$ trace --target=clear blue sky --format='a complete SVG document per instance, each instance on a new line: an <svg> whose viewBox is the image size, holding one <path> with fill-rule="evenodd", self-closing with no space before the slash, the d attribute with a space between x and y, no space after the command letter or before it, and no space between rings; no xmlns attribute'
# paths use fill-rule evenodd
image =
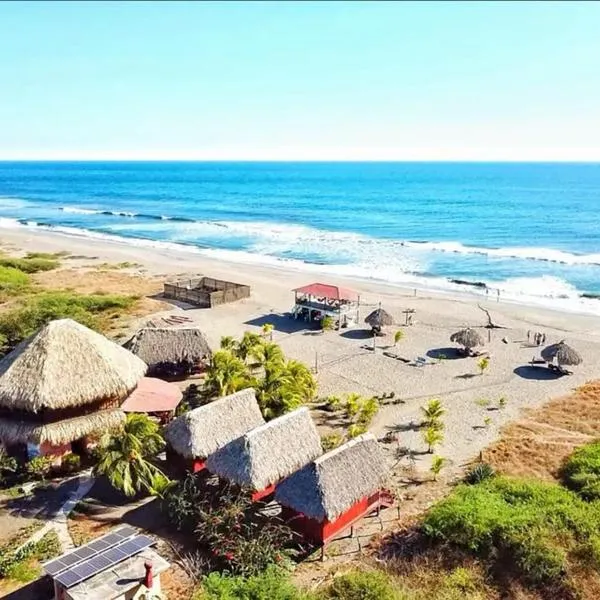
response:
<svg viewBox="0 0 600 600"><path fill-rule="evenodd" d="M0 14L0 158L66 158L311 159L600 160L600 3L520 2L395 2L204 2L95 2L2 2Z"/></svg>

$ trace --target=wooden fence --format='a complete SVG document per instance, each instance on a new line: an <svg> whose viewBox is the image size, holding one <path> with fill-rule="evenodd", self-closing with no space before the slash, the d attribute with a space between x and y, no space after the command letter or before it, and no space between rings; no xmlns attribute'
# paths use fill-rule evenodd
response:
<svg viewBox="0 0 600 600"><path fill-rule="evenodd" d="M164 284L164 297L192 304L204 308L210 308L222 304L236 301L250 296L250 287L246 285L205 277L173 282Z"/></svg>

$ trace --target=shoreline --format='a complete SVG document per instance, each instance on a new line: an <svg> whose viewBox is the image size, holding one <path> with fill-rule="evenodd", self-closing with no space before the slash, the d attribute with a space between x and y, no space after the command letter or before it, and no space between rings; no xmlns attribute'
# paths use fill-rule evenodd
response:
<svg viewBox="0 0 600 600"><path fill-rule="evenodd" d="M111 251L134 256L155 254L173 262L179 262L184 258L200 268L221 268L225 266L246 271L271 271L290 276L296 280L303 275L305 281L322 279L356 289L360 293L362 289L369 293L399 294L408 297L425 297L509 307L517 307L561 315L584 316L600 319L600 298L592 294L580 295L580 299L592 306L565 306L547 305L542 297L537 303L530 297L522 299L496 295L497 289L480 282L473 282L456 278L439 278L453 285L460 286L465 289L443 289L436 285L426 286L420 282L412 284L387 281L358 275L332 274L327 270L328 265L305 263L305 268L274 258L272 263L243 259L245 253L233 258L226 256L211 256L210 251L235 254L235 251L204 248L189 244L132 237L137 242L132 244L129 237L120 240L119 236L99 233L94 237L63 231L54 231L50 228L29 228L25 225L4 227L0 224L0 243L6 241L20 247L25 239L27 244L33 244L32 248L21 248L25 250L44 251L37 245L58 247L62 250L68 250L67 245L97 248L104 259L110 260ZM171 271L173 266L163 262L160 269ZM152 267L144 264L150 273L154 275ZM551 302L557 303L561 298L553 298ZM142 258L135 262L144 263Z"/></svg>

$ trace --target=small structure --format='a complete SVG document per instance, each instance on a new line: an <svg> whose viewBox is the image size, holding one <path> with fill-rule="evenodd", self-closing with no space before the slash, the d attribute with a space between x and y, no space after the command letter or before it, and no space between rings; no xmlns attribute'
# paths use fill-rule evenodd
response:
<svg viewBox="0 0 600 600"><path fill-rule="evenodd" d="M376 439L372 434L364 434L321 456L277 485L274 499L282 505L282 517L305 537L315 543L323 545L362 518L380 507L389 506L394 502L390 492L382 489L387 472L385 461Z"/></svg>
<svg viewBox="0 0 600 600"><path fill-rule="evenodd" d="M136 530L129 526L125 526L43 564L44 571L53 580L55 600L133 600L144 598L162 598L160 575L169 568L170 564L150 548L156 542L147 535L136 535Z"/></svg>
<svg viewBox="0 0 600 600"><path fill-rule="evenodd" d="M206 458L237 438L254 428L265 423L256 400L254 389L249 388L217 400L188 412L172 421L165 429L164 436L168 444L167 453L171 460L183 459L192 472L204 470Z"/></svg>
<svg viewBox="0 0 600 600"><path fill-rule="evenodd" d="M292 312L295 319L301 318L308 322L319 322L326 316L331 317L337 329L358 323L359 317L360 296L352 290L343 288L337 286L319 283L313 283L293 290L295 294L295 300Z"/></svg>
<svg viewBox="0 0 600 600"><path fill-rule="evenodd" d="M252 500L258 500L271 495L277 482L303 467L322 453L320 438L307 407L303 407L275 419L248 432L208 457L206 465L210 472L241 486L252 490Z"/></svg>
<svg viewBox="0 0 600 600"><path fill-rule="evenodd" d="M158 417L163 423L171 419L182 398L182 391L175 385L156 378L143 377L138 383L137 387L125 400L121 406L121 410L126 413L145 413Z"/></svg>
<svg viewBox="0 0 600 600"><path fill-rule="evenodd" d="M386 311L380 307L379 308L370 313L365 319L365 323L367 323L372 329L375 334L380 333L383 327L388 326L394 325L394 320L392 316Z"/></svg>
<svg viewBox="0 0 600 600"><path fill-rule="evenodd" d="M474 329L470 328L466 328L451 335L450 341L458 344L464 347L465 354L470 355L475 347L484 345L484 338Z"/></svg>
<svg viewBox="0 0 600 600"><path fill-rule="evenodd" d="M250 287L247 285L205 277L190 279L164 283L164 297L195 305L204 308L212 308L221 304L227 303L239 300L250 296Z"/></svg>
<svg viewBox="0 0 600 600"><path fill-rule="evenodd" d="M582 363L582 357L573 348L566 344L563 339L559 342L548 346L541 351L542 358L549 364L549 368L556 370L564 374L570 374L570 372L563 367L570 366L576 366Z"/></svg>
<svg viewBox="0 0 600 600"><path fill-rule="evenodd" d="M187 375L209 360L211 356L211 350L205 337L200 329L193 327L145 327L140 330L123 345L148 365L148 375L166 376Z"/></svg>
<svg viewBox="0 0 600 600"><path fill-rule="evenodd" d="M81 453L87 449L89 435L103 432L120 424L126 418L119 405L136 387L146 370L146 364L130 352L99 334L70 319L52 321L19 345L0 361L0 439L13 455L30 458L41 454L59 456L70 451Z"/></svg>

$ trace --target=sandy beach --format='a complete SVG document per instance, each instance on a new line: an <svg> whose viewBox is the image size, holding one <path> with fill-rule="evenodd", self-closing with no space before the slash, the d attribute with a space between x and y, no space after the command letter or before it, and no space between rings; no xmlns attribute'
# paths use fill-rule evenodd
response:
<svg viewBox="0 0 600 600"><path fill-rule="evenodd" d="M203 275L222 278L251 285L251 298L211 309L170 306L165 314L181 311L201 327L215 348L223 335L239 336L246 330L257 330L264 322L275 324L274 339L290 357L296 358L317 369L320 396L357 392L366 396L394 392L396 401L382 407L370 429L380 437L389 431L397 432L396 443L386 447L394 460L398 453L412 456L419 469L427 467L429 458L419 430L420 408L429 398L440 398L446 408L444 441L436 451L457 469L496 439L502 426L522 415L523 409L539 406L549 399L561 396L600 374L600 317L574 314L481 299L473 296L451 296L387 286L373 282L326 278L325 282L353 288L361 295L361 323L357 327L339 332L314 333L287 316L293 302L292 288L325 278L316 275L263 266L216 261L191 253L135 247L130 245L70 237L48 232L1 230L0 240L7 251L71 252L63 268L87 271L102 263L136 263L123 271L133 275L130 292L159 293L166 278ZM545 368L532 369L527 363L539 356L540 349L527 342L527 331L543 332L549 344L564 339L583 356L583 364L573 369L573 375L558 377ZM424 356L428 364L419 367L386 357L382 352L393 343L394 327L386 337L377 338L375 352L360 347L373 342L362 320L379 303L394 316L405 336L393 351L411 361ZM476 358L453 358L449 336L465 326L478 327L488 343L485 348L491 359L489 369L482 375L478 373ZM494 322L504 328L489 330L483 328L488 319L477 303L489 310ZM325 432L332 425L326 412L316 412L316 417ZM405 317L402 310L415 309L412 326L403 326ZM440 353L448 357L445 361L434 359Z"/></svg>

